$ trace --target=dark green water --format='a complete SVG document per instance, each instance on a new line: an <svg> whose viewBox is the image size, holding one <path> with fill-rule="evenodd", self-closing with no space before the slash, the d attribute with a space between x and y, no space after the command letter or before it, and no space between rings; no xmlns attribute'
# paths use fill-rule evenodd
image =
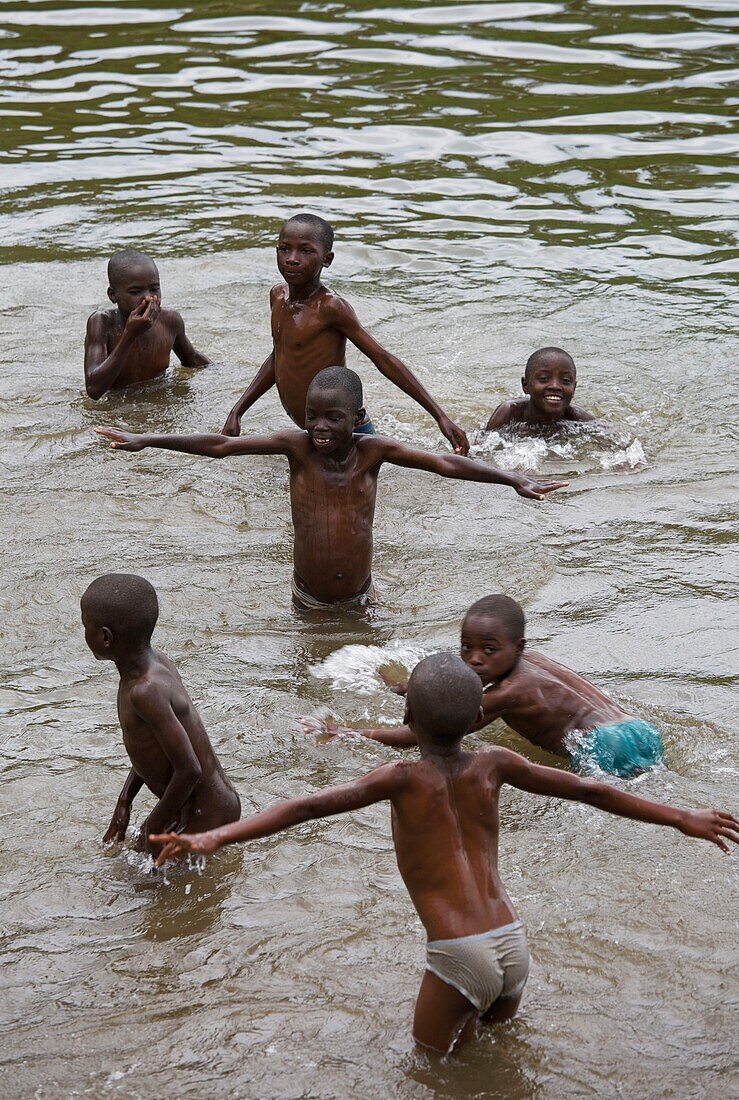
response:
<svg viewBox="0 0 739 1100"><path fill-rule="evenodd" d="M431 1068L410 1043L410 1016L423 962L423 936L395 870L386 808L298 830L161 882L130 851L103 851L100 841L127 770L115 718L113 670L91 660L78 621L78 598L92 577L112 569L142 572L158 587L163 616L155 639L177 662L247 809L357 775L392 755L376 746L318 746L299 729L299 717L329 708L348 722L400 713L372 675L380 656L453 646L464 608L488 591L508 591L526 607L531 644L577 668L664 731L670 767L629 785L649 798L736 809L736 401L739 5L726 2L405 4L0 3L0 370L0 551L5 582L0 597L2 961L0 1095L10 1097L426 1098L727 1097L735 1071L737 861L682 837L514 792L505 796L501 867L529 930L534 966L519 1020L441 1068ZM514 443L476 436L476 452L495 462L571 477L570 489L538 506L506 490L447 483L396 469L382 475L376 531L376 579L383 601L370 619L306 625L289 611L290 531L285 468L275 459L216 464L167 454L113 455L94 441L92 427L109 422L137 430L214 430L269 349L268 289L277 277L271 245L280 219L304 207L327 216L338 232L331 280L380 340L404 359L472 435L517 387L523 362L538 345L564 345L579 363L578 401L616 425L616 435ZM124 244L150 250L160 265L165 301L183 311L191 337L218 365L94 404L83 395L81 357L85 317L105 300L105 260ZM443 446L431 422L353 352L380 428L432 449ZM245 418L246 431L285 423L272 395ZM511 734L495 727L478 738L529 750Z"/></svg>

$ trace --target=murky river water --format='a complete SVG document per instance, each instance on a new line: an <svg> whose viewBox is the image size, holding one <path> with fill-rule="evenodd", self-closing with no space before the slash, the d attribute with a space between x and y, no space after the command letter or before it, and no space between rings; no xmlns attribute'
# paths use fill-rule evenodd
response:
<svg viewBox="0 0 739 1100"><path fill-rule="evenodd" d="M301 732L298 719L327 707L346 721L401 713L371 674L377 647L412 654L454 644L462 611L483 594L504 589L526 606L531 642L582 671L664 731L670 767L629 785L650 798L737 809L736 623L728 603L736 577L736 323L739 4L730 0L434 3L13 3L0 5L2 398L0 409L2 589L2 952L2 1097L498 1098L729 1096L735 1071L737 860L668 832L514 792L504 796L503 874L529 928L534 967L519 1019L439 1069L413 1051L409 1026L423 959L423 936L394 866L387 809L381 807L224 853L204 870L152 877L135 854L99 843L127 769L115 716L115 669L91 660L78 621L78 598L92 577L109 570L140 571L157 585L163 614L155 640L176 660L247 809L357 775L393 754L375 745L320 746ZM516 393L524 358L543 343L563 344L580 365L578 400L617 426L615 436L566 436L550 445L478 438L483 458L572 477L570 489L538 506L504 490L449 483L395 469L382 474L375 575L383 600L370 618L304 622L289 609L290 544L286 469L276 458L213 463L169 454L113 455L93 440L95 424L187 431L215 429L269 348L267 290L277 276L269 246L280 218L305 206L334 220L339 241L331 280L385 344L406 359L467 430L479 428L499 400ZM128 243L151 251L160 263L165 301L183 310L191 336L219 365L93 404L82 393L81 348L86 314L105 301L105 258ZM432 423L355 354L380 428L432 448L442 446ZM271 396L244 423L264 430L285 420ZM495 727L475 740L524 745Z"/></svg>

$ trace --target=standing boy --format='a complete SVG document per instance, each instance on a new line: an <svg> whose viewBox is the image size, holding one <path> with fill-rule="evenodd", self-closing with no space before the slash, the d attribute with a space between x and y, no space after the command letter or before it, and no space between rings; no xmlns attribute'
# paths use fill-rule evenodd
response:
<svg viewBox="0 0 739 1100"><path fill-rule="evenodd" d="M406 719L420 746L420 760L383 765L357 781L283 803L241 821L199 836L155 835L151 841L163 845L157 864L185 852L211 854L227 843L263 838L305 821L351 811L385 800L391 802L392 832L399 870L428 937L426 968L415 1009L413 1033L417 1043L444 1054L462 1045L473 1033L478 1022L489 1024L509 1019L516 1013L528 975L529 957L524 928L498 875L498 795L504 782L524 791L587 803L623 817L673 827L687 835L710 840L727 853L726 839L739 843L739 822L730 815L712 811L681 810L646 800L560 770L534 765L503 747L480 753L463 753L459 744L479 713L482 691L481 679L452 654L437 654L422 661L414 670L408 684Z"/></svg>
<svg viewBox="0 0 739 1100"><path fill-rule="evenodd" d="M597 769L627 779L665 762L661 736L650 724L627 713L611 699L578 673L538 653L525 648L525 616L518 602L503 594L483 598L469 608L462 623L460 657L479 677L483 686L481 714L470 730L475 732L499 718L517 733L548 752L566 757L577 771L588 772ZM416 738L407 726L354 730L325 721L322 725L331 738L355 732L395 748L415 746ZM388 683L397 694L405 694L405 685ZM306 720L306 728L313 732L315 720Z"/></svg>
<svg viewBox="0 0 739 1100"><path fill-rule="evenodd" d="M108 264L108 296L115 308L95 311L89 318L87 324L84 365L86 389L89 396L97 400L110 390L150 380L162 374L169 366L171 351L175 353L185 367L197 368L209 365L209 359L193 347L185 333L184 321L177 311L162 307L160 277L156 266L148 255L132 250L126 250L113 255Z"/></svg>
<svg viewBox="0 0 739 1100"><path fill-rule="evenodd" d="M305 426L305 407L308 388L314 377L325 367L345 364L347 338L376 365L378 370L431 414L457 454L468 454L469 446L465 433L452 422L405 364L386 350L363 328L350 304L321 283L321 274L333 261L333 228L323 218L302 212L286 221L281 228L277 246L277 266L285 282L273 286L270 296L273 349L242 396L230 412L223 429L224 435L239 436L243 414L264 394L276 384L281 403L294 422L301 428ZM374 429L366 414L355 430L369 435Z"/></svg>
<svg viewBox="0 0 739 1100"><path fill-rule="evenodd" d="M198 714L171 660L151 646L151 637L158 618L158 600L153 586L139 575L107 574L94 580L82 597L81 610L86 642L97 660L113 660L120 676L117 706L125 747L132 765L103 841L123 840L129 823L131 804L143 784L159 799L140 830L137 847L148 846L148 833L169 829L199 832L238 820L241 810L239 797L223 771Z"/></svg>
<svg viewBox="0 0 739 1100"><path fill-rule="evenodd" d="M503 471L457 455L423 452L386 437L353 434L363 416L361 380L346 367L334 367L321 371L309 385L305 414L306 431L286 430L269 435L229 438L222 435L136 435L108 427L95 430L112 441L112 448L133 451L155 447L218 458L236 455L286 455L290 468L290 499L295 536L294 549L293 600L303 610L316 610L338 604L363 603L369 597L372 583L373 524L378 476L383 462L431 472L448 478L511 485L520 495L535 499L567 483L537 483L517 473Z"/></svg>

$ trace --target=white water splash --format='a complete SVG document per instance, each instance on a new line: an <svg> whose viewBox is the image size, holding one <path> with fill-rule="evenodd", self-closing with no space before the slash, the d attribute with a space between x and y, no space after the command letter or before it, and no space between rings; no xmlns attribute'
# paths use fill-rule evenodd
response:
<svg viewBox="0 0 739 1100"><path fill-rule="evenodd" d="M337 690L351 690L357 693L369 695L375 692L379 685L385 686L379 676L379 671L382 667L390 665L399 665L409 672L427 654L422 648L401 642L391 642L384 646L348 645L335 651L323 660L309 669L316 678L330 681L332 687Z"/></svg>

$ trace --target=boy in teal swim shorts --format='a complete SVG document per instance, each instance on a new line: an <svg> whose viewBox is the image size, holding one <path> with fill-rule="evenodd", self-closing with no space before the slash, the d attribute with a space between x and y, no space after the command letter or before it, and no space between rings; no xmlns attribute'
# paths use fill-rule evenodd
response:
<svg viewBox="0 0 739 1100"><path fill-rule="evenodd" d="M552 753L567 757L575 770L589 775L598 770L628 779L664 762L664 747L659 733L649 724L633 717L582 676L537 652L525 649L525 617L519 603L504 595L491 595L480 600L467 611L461 630L461 658L478 675L483 685L482 712L470 731L478 730L501 717L512 729L536 745ZM416 745L416 737L408 727L350 730L327 721L324 730L331 736L357 732L395 748ZM405 694L405 684L389 684L399 694Z"/></svg>

